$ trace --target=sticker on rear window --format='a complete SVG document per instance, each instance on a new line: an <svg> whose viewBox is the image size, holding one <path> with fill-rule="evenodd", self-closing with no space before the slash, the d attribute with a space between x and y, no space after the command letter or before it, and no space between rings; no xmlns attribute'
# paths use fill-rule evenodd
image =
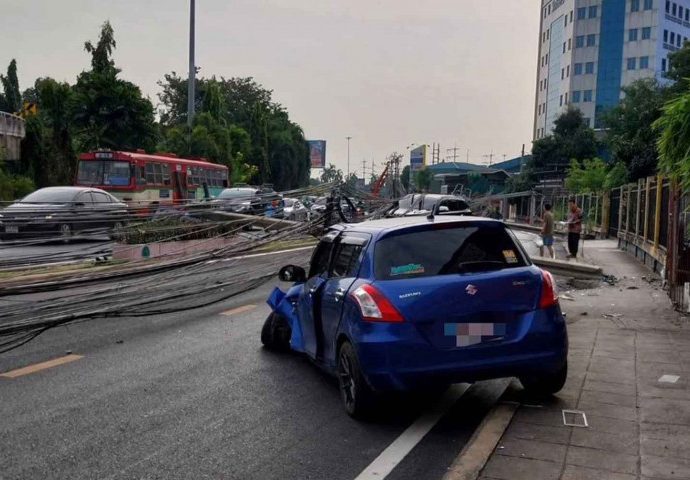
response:
<svg viewBox="0 0 690 480"><path fill-rule="evenodd" d="M410 264L406 265L400 266L395 266L391 267L390 275L393 276L406 275L421 274L425 273L425 269L423 265L419 264Z"/></svg>
<svg viewBox="0 0 690 480"><path fill-rule="evenodd" d="M515 252L512 250L503 250L503 255L507 263L512 264L518 263L518 259Z"/></svg>

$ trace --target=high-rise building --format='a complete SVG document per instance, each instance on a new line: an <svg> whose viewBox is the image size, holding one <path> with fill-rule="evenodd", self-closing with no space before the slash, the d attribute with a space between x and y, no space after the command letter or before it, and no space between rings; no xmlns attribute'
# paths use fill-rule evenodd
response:
<svg viewBox="0 0 690 480"><path fill-rule="evenodd" d="M542 138L552 131L554 120L570 105L579 108L591 126L597 129L600 113L617 104L621 97L621 88L639 79L654 77L664 81L664 74L669 68L668 54L681 48L690 35L690 0L542 0L539 42L539 59L536 90L534 140Z"/></svg>

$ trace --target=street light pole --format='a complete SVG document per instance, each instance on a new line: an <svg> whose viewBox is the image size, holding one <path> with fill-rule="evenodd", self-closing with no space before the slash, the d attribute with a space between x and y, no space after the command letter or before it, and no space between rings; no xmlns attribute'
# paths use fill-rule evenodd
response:
<svg viewBox="0 0 690 480"><path fill-rule="evenodd" d="M354 137L348 136L346 137L347 141L347 177L349 180L350 174L350 140Z"/></svg>
<svg viewBox="0 0 690 480"><path fill-rule="evenodd" d="M190 129L192 128L195 112L195 77L196 73L195 58L195 0L190 0L190 27L189 36L190 34L189 43L189 67L188 90L188 113L187 122Z"/></svg>

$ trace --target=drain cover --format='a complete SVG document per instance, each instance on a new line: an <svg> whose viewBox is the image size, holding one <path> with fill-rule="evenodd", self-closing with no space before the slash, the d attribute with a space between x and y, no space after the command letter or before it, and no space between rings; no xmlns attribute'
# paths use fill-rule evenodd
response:
<svg viewBox="0 0 690 480"><path fill-rule="evenodd" d="M571 410L562 410L563 422L565 426L578 427L584 428L588 427L587 419L585 413L581 411Z"/></svg>

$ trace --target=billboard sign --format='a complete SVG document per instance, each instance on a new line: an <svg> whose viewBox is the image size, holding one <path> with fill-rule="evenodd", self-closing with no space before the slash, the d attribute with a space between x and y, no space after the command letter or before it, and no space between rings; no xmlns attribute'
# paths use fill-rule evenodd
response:
<svg viewBox="0 0 690 480"><path fill-rule="evenodd" d="M427 162L427 157L428 151L426 145L423 145L414 149L410 153L410 161L411 171L415 172L421 170L426 166Z"/></svg>
<svg viewBox="0 0 690 480"><path fill-rule="evenodd" d="M310 160L311 168L325 168L326 162L326 140L314 140L312 141L308 141L309 147Z"/></svg>

